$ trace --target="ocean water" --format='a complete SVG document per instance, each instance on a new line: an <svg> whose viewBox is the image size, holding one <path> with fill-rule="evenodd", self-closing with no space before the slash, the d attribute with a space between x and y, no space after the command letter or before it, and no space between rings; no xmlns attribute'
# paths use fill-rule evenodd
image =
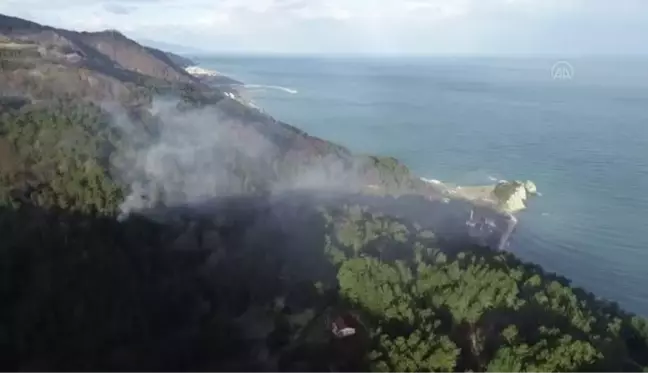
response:
<svg viewBox="0 0 648 373"><path fill-rule="evenodd" d="M395 156L403 161L420 176L465 184L486 184L498 179L533 179L543 196L532 201L529 209L520 214L520 223L509 248L523 259L540 264L547 270L559 273L598 295L618 302L627 309L648 316L648 114L648 59L577 58L558 65L554 58L330 58L235 56L197 57L201 66L214 69L251 85L249 92L254 102L276 118L296 126L314 135L340 143L355 151Z"/></svg>

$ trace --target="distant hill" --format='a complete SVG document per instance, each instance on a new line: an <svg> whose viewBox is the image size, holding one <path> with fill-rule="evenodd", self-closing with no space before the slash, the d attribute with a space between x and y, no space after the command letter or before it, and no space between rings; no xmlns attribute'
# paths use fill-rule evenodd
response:
<svg viewBox="0 0 648 373"><path fill-rule="evenodd" d="M111 73L107 70L122 69L167 81L180 82L196 82L195 78L185 72L183 68L177 65L162 51L152 48L142 46L117 31L91 32L74 32L40 25L36 23L9 16L0 15L0 31L5 37L9 37L19 42L37 44L46 49L45 57L58 57L75 53L81 57L80 65L85 65L99 69L103 73Z"/></svg>
<svg viewBox="0 0 648 373"><path fill-rule="evenodd" d="M190 59L171 52L166 52L167 56L177 65L181 67L187 67L196 65L196 63Z"/></svg>
<svg viewBox="0 0 648 373"><path fill-rule="evenodd" d="M182 55L202 55L207 53L207 51L197 48L190 47L183 45L173 43L163 42L158 40L154 40L143 38L137 38L136 40L141 44L154 48L177 54Z"/></svg>
<svg viewBox="0 0 648 373"><path fill-rule="evenodd" d="M194 82L197 80L186 72L183 67L176 64L165 52L152 48L143 46L128 38L122 34L116 31L99 32L89 33L84 32L79 34L81 42L82 42L92 47L126 69L157 78L169 81L186 82Z"/></svg>

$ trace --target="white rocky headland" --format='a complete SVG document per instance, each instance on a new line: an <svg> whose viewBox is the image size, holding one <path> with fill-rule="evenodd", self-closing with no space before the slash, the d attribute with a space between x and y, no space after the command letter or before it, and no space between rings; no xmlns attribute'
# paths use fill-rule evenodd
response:
<svg viewBox="0 0 648 373"><path fill-rule="evenodd" d="M499 207L506 211L512 212L517 212L526 209L526 202L530 197L538 195L536 184L529 180L526 181L501 181L495 186L492 193L496 197Z"/></svg>
<svg viewBox="0 0 648 373"><path fill-rule="evenodd" d="M481 205L490 205L501 211L509 213L515 213L520 211L526 209L526 204L530 197L539 195L535 183L529 180L525 181L512 181L502 180L494 185L472 186L461 186L443 183L437 180L425 179L421 179L441 190L441 192L449 199L457 198L471 201Z"/></svg>

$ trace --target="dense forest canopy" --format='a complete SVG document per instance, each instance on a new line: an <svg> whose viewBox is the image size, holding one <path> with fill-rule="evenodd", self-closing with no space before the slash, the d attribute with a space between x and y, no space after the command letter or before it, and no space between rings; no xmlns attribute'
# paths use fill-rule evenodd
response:
<svg viewBox="0 0 648 373"><path fill-rule="evenodd" d="M539 267L521 262L511 254L478 247L449 247L436 233L414 222L390 217L355 202L353 196L330 200L288 193L270 196L222 197L200 212L158 205L154 220L134 215L119 223L116 218L128 187L110 177L111 158L118 156L129 141L111 122L111 115L96 105L67 99L3 111L0 127L2 228L2 337L4 366L16 369L319 369L402 371L492 370L512 371L641 370L648 365L648 324L643 319L621 311L617 306L569 285L569 281L544 272ZM326 322L339 313L357 320L357 334L346 339L334 339ZM155 120L140 125L155 126Z"/></svg>
<svg viewBox="0 0 648 373"><path fill-rule="evenodd" d="M452 239L444 228L447 204L431 201L404 165L392 158L353 155L342 147L310 136L201 86L159 81L185 75L179 72L135 81L115 66L101 77L124 96L57 92L60 79L24 80L22 89L0 99L0 361L6 370L137 370L482 371L648 371L648 321L569 284L568 280L502 252ZM160 52L132 46L122 34L96 34L90 40L100 46L114 38L132 53L147 53L148 59ZM311 186L342 176L336 185L362 182L379 188L368 195L361 188L316 190ZM163 97L170 110L156 110L153 104ZM153 73L172 61L166 57L151 68ZM12 80L26 73L22 63L10 76ZM97 86L81 80L73 82L96 92ZM69 35L73 46L86 34ZM164 146L170 138L180 144L172 149ZM191 131L198 131L203 142L195 143ZM199 148L188 160L185 150ZM214 108L219 117L204 115ZM119 63L128 64L127 53Z"/></svg>

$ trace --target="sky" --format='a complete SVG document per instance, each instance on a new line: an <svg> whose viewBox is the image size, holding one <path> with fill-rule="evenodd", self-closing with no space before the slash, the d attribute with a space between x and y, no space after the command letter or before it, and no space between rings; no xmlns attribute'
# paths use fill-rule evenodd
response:
<svg viewBox="0 0 648 373"><path fill-rule="evenodd" d="M0 12L57 27L89 31L116 29L137 40L156 41L179 52L184 50L226 53L350 54L484 54L488 55L545 54L648 54L648 0L0 0Z"/></svg>

